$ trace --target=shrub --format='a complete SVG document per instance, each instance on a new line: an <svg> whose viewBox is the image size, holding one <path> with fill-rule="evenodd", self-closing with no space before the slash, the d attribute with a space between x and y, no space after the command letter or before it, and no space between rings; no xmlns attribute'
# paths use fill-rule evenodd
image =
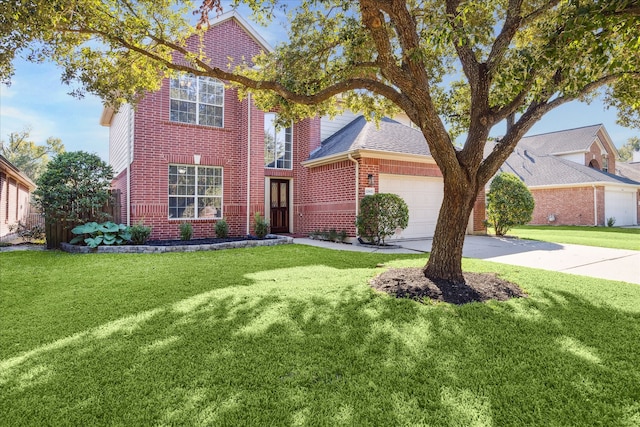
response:
<svg viewBox="0 0 640 427"><path fill-rule="evenodd" d="M215 232L217 237L220 238L227 238L229 234L229 229L228 224L224 218L218 220L215 224Z"/></svg>
<svg viewBox="0 0 640 427"><path fill-rule="evenodd" d="M345 230L341 230L338 235L338 240L340 243L344 243L346 241L347 237L347 233Z"/></svg>
<svg viewBox="0 0 640 427"><path fill-rule="evenodd" d="M358 234L370 243L378 245L383 245L387 237L393 235L398 228L403 229L407 227L409 218L408 207L402 198L394 194L386 193L380 193L364 197L360 203L360 213L356 220L356 225L358 230Z"/></svg>
<svg viewBox="0 0 640 427"><path fill-rule="evenodd" d="M607 218L607 226L609 227L613 227L615 225L616 219L615 217L611 217Z"/></svg>
<svg viewBox="0 0 640 427"><path fill-rule="evenodd" d="M333 242L337 242L338 240L338 233L336 229L330 229L328 233L328 240Z"/></svg>
<svg viewBox="0 0 640 427"><path fill-rule="evenodd" d="M119 245L127 242L131 240L131 235L127 226L123 224L116 224L111 221L99 224L95 222L89 222L85 224L77 226L72 229L72 233L78 235L71 240L70 244L75 244L84 241L90 248L95 248L101 245Z"/></svg>
<svg viewBox="0 0 640 427"><path fill-rule="evenodd" d="M151 233L152 229L151 227L145 226L140 222L130 227L131 241L134 245L145 245Z"/></svg>
<svg viewBox="0 0 640 427"><path fill-rule="evenodd" d="M9 232L15 232L25 242L42 241L45 237L45 230L43 226L39 224L36 224L30 227L20 221L17 223L9 226Z"/></svg>
<svg viewBox="0 0 640 427"><path fill-rule="evenodd" d="M37 180L37 187L34 193L35 204L44 213L47 224L62 223L68 225L107 220L111 218L101 210L110 200L110 184L113 174L112 168L94 154L78 151L62 153L49 162L45 171Z"/></svg>
<svg viewBox="0 0 640 427"><path fill-rule="evenodd" d="M192 224L187 222L182 222L179 227L180 235L180 240L186 241L191 240L193 233L193 229Z"/></svg>
<svg viewBox="0 0 640 427"><path fill-rule="evenodd" d="M259 212L256 212L254 216L255 234L260 239L264 239L269 232L269 226L265 218L263 218Z"/></svg>
<svg viewBox="0 0 640 427"><path fill-rule="evenodd" d="M493 180L490 185L490 189L487 195L487 209L488 223L494 227L496 235L501 236L505 235L512 226L523 225L531 221L535 203L532 194L523 182L515 175L508 173L500 173Z"/></svg>

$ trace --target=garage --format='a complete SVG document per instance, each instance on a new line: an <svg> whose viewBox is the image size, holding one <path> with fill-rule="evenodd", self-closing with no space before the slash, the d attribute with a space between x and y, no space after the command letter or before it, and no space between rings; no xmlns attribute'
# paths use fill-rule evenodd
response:
<svg viewBox="0 0 640 427"><path fill-rule="evenodd" d="M399 234L393 236L393 239L406 239L429 238L433 237L441 204L443 199L443 183L442 178L432 177L380 174L379 179L379 192L396 194L403 198L409 207L409 226Z"/></svg>
<svg viewBox="0 0 640 427"><path fill-rule="evenodd" d="M637 225L637 211L636 190L635 188L613 187L605 187L605 225L608 218L615 218L615 225L618 226Z"/></svg>

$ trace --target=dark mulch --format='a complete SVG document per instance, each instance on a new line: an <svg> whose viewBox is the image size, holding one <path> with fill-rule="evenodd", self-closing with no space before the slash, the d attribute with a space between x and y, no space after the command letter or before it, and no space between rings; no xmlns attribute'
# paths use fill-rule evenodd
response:
<svg viewBox="0 0 640 427"><path fill-rule="evenodd" d="M491 273L464 273L465 283L459 283L443 280L434 281L425 277L422 268L409 268L395 269L391 268L373 279L369 282L374 289L393 295L399 298L408 298L423 302L427 299L435 301L446 302L458 305L473 302L481 302L489 300L505 301L512 298L527 297L526 293L515 284L504 280Z"/></svg>
<svg viewBox="0 0 640 427"><path fill-rule="evenodd" d="M250 240L258 240L258 238L253 236L244 236L242 237L218 238L199 238L188 240L149 240L146 244L150 246L167 246L190 245L202 245L223 243ZM276 238L274 237L266 237L265 239Z"/></svg>

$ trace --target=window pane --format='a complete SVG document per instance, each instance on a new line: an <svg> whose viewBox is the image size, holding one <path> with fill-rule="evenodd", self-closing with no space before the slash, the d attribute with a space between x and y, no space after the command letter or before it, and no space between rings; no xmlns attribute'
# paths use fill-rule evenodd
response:
<svg viewBox="0 0 640 427"><path fill-rule="evenodd" d="M194 197L169 197L169 218L194 218Z"/></svg>
<svg viewBox="0 0 640 427"><path fill-rule="evenodd" d="M207 126L222 127L222 109L223 108L209 105L200 105L199 116L199 124L202 125Z"/></svg>
<svg viewBox="0 0 640 427"><path fill-rule="evenodd" d="M189 123L196 124L196 103L184 101L175 100L171 100L170 107L170 120L185 123Z"/></svg>
<svg viewBox="0 0 640 427"><path fill-rule="evenodd" d="M196 101L197 88L196 83L195 77L190 75L182 75L177 78L171 79L170 84L170 99L176 99L192 101Z"/></svg>
<svg viewBox="0 0 640 427"><path fill-rule="evenodd" d="M224 101L223 96L224 90L224 86L220 82L213 79L207 78L200 78L199 83L199 102L212 105L222 106Z"/></svg>
<svg viewBox="0 0 640 427"><path fill-rule="evenodd" d="M199 198L198 203L198 218L221 218L221 198Z"/></svg>

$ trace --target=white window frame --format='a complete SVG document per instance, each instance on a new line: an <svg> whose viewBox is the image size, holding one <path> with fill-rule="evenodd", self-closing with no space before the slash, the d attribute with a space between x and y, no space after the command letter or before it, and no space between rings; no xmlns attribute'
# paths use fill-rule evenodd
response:
<svg viewBox="0 0 640 427"><path fill-rule="evenodd" d="M293 170L293 143L294 139L293 130L293 124L286 128L279 128L274 125L277 116L276 113L264 113L264 130L265 134L264 155L264 165L266 169L289 170ZM274 131L273 137L276 145L278 137L279 136L283 137L284 151L284 159L278 159L275 157L276 149L270 150L266 140L270 130ZM288 154L289 154L288 165L286 164L287 146L289 147ZM270 162L267 160L272 157L274 159ZM290 141L286 142L288 137ZM283 165L279 165L281 161Z"/></svg>
<svg viewBox="0 0 640 427"><path fill-rule="evenodd" d="M213 78L198 76L191 74L183 74L176 78L170 78L170 93L169 120L175 123L183 123L218 128L224 128L225 109L224 107L225 99L225 95L224 84L220 81ZM172 101L185 102L195 104L195 122L188 121L184 121L177 119L174 120L172 116L174 111L171 106ZM175 83L182 80L187 81L192 78L196 85L195 92L195 100L185 99L172 96L172 90ZM222 112L220 126L200 123L200 112L201 106L211 106L220 108ZM208 82L214 85L222 91L221 102L215 103L209 103L201 100L201 89L200 87L202 82Z"/></svg>
<svg viewBox="0 0 640 427"><path fill-rule="evenodd" d="M224 192L224 169L220 166L207 166L184 164L169 164L168 169L168 185L167 189L168 199L168 218L171 220L185 220L208 219L212 220L223 218L224 200L223 196ZM219 170L220 180L220 195L202 195L198 194L198 184L200 169L204 169ZM172 183L171 178L172 174L171 170L174 166L179 174L181 168L184 168L186 174L189 168L194 168L194 173L193 192L190 194L171 194L171 186L176 184L176 191L179 183ZM193 198L193 216L187 216L175 217L171 216L171 211L172 207L171 202L172 198L177 199L186 199ZM199 204L200 200L205 198L212 198L220 200L220 206L215 215L199 217ZM178 205L175 209L180 209ZM184 207L185 210L189 207Z"/></svg>

